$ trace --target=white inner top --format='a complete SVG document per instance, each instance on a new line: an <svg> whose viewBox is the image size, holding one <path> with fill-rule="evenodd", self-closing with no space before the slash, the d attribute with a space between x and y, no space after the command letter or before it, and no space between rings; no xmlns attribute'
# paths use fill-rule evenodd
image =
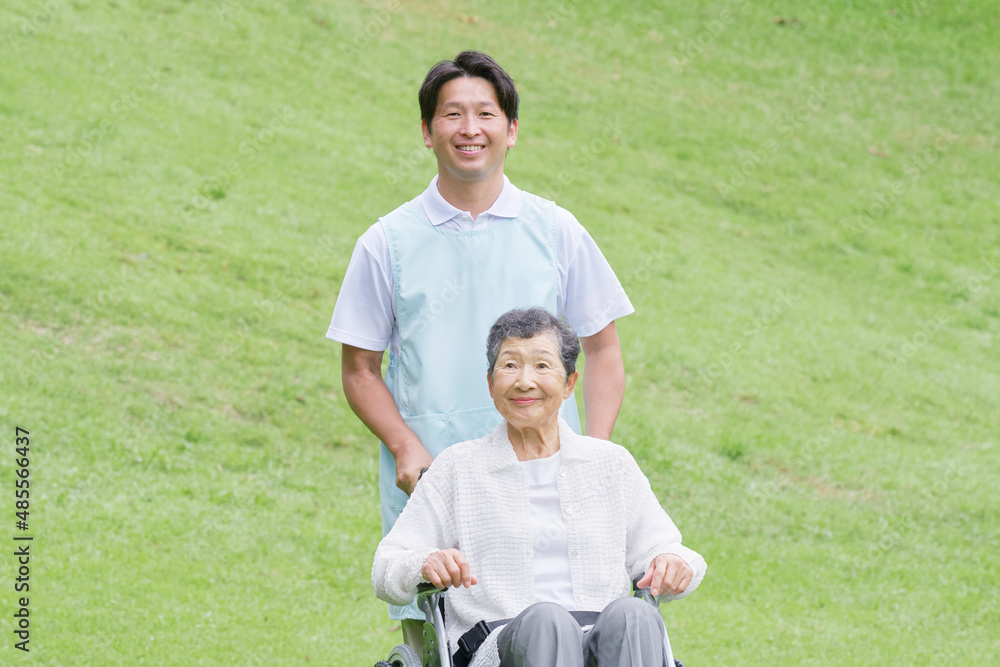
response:
<svg viewBox="0 0 1000 667"><path fill-rule="evenodd" d="M561 452L546 458L519 462L528 478L528 488L533 534L533 565L535 602L553 602L569 610L575 609L572 586L566 524L563 519L559 498L557 476L561 461Z"/></svg>

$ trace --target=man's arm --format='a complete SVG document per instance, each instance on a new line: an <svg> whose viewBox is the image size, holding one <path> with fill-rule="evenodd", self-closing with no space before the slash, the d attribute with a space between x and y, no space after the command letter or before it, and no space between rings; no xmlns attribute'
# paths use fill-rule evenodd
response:
<svg viewBox="0 0 1000 667"><path fill-rule="evenodd" d="M396 460L396 486L410 495L419 479L421 469L429 467L433 459L414 432L406 425L381 375L382 350L377 352L343 344L342 351L342 382L346 398L353 411L376 437L385 444Z"/></svg>
<svg viewBox="0 0 1000 667"><path fill-rule="evenodd" d="M581 337L581 345L585 358L585 367L583 377L583 388L586 435L602 439L610 440L614 426L622 404L625 384L624 367L620 344L614 321L593 336Z"/></svg>

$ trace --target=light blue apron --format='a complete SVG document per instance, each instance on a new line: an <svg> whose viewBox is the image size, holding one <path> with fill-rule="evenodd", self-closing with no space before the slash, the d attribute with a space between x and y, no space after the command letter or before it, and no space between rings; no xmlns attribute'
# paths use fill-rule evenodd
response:
<svg viewBox="0 0 1000 667"><path fill-rule="evenodd" d="M380 220L387 241L391 262L400 345L398 357L391 353L385 381L404 420L434 457L451 444L485 436L502 421L488 392L486 346L489 329L499 315L513 308L540 306L556 314L559 281L556 242L556 204L522 191L520 215L475 231L456 231L435 227L413 202L405 204ZM384 535L389 532L406 503L407 495L396 487L395 459L383 443L380 447L380 491ZM582 429L573 396L564 401L560 414L578 434ZM391 619L424 618L414 604L407 607L390 606Z"/></svg>

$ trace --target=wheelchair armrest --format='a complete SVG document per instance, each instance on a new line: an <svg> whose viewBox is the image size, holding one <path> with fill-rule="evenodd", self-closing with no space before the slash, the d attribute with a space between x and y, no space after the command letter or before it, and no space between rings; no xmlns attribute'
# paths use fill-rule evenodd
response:
<svg viewBox="0 0 1000 667"><path fill-rule="evenodd" d="M654 597L651 592L649 587L642 588L638 588L637 584L640 578L632 580L633 593L632 597L640 598L658 608L660 604L660 597Z"/></svg>
<svg viewBox="0 0 1000 667"><path fill-rule="evenodd" d="M445 630L443 597L446 592L429 583L418 583L416 599L418 608L425 614L424 635L424 656L422 656L422 664L431 664L446 667L451 666L451 648Z"/></svg>
<svg viewBox="0 0 1000 667"><path fill-rule="evenodd" d="M419 583L417 589L416 600L418 608L426 614L426 622L430 623L434 623L434 611L443 612L443 597L446 591L439 589L431 583Z"/></svg>
<svg viewBox="0 0 1000 667"><path fill-rule="evenodd" d="M430 583L419 583L417 589L417 594L419 595L425 593L436 591L441 592L445 592Z"/></svg>

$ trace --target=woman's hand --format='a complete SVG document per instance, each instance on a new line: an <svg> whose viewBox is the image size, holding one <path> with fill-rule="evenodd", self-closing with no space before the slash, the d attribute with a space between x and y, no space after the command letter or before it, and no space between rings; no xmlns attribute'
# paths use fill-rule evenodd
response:
<svg viewBox="0 0 1000 667"><path fill-rule="evenodd" d="M671 553L659 554L654 558L643 578L636 584L639 589L649 587L654 597L664 593L671 595L677 595L685 591L693 576L693 571L680 556Z"/></svg>
<svg viewBox="0 0 1000 667"><path fill-rule="evenodd" d="M424 578L438 588L443 590L451 586L468 588L472 585L477 584L477 578L471 574L469 562L458 549L448 549L432 553L426 558L422 567L422 574Z"/></svg>

